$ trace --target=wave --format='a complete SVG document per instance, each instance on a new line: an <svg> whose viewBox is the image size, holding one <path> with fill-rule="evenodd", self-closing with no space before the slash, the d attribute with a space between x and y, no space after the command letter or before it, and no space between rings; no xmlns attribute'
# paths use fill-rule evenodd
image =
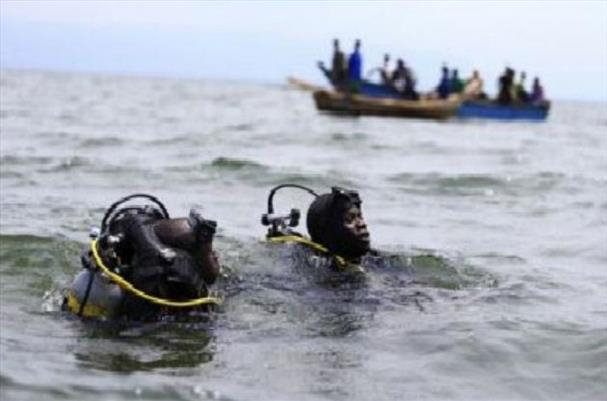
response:
<svg viewBox="0 0 607 401"><path fill-rule="evenodd" d="M93 138L87 139L83 141L79 144L79 147L84 148L89 148L112 147L121 146L126 142L121 138L108 136L103 138Z"/></svg>
<svg viewBox="0 0 607 401"><path fill-rule="evenodd" d="M217 168L232 170L254 169L259 170L266 170L267 166L256 162L244 159L231 158L227 157L217 157L211 162L211 166Z"/></svg>
<svg viewBox="0 0 607 401"><path fill-rule="evenodd" d="M55 159L53 157L45 156L28 156L8 155L4 155L0 157L0 162L3 166L12 165L42 165L50 163Z"/></svg>
<svg viewBox="0 0 607 401"><path fill-rule="evenodd" d="M427 195L467 196L484 195L494 195L497 191L507 195L517 196L532 195L551 190L562 183L567 178L563 173L547 172L539 172L534 174L520 177L500 176L488 174L473 174L447 175L435 173L425 174L402 173L389 176L388 181L402 186L402 190L406 192Z"/></svg>
<svg viewBox="0 0 607 401"><path fill-rule="evenodd" d="M18 275L28 274L29 271L61 272L70 271L75 267L79 267L78 256L82 246L80 243L63 239L56 238L23 234L24 235L0 235L0 270L3 275Z"/></svg>

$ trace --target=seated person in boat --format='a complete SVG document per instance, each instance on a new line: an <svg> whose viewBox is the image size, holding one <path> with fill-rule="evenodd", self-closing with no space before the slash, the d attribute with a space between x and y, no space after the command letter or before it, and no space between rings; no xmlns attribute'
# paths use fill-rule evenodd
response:
<svg viewBox="0 0 607 401"><path fill-rule="evenodd" d="M450 80L450 85L451 93L460 93L463 91L464 87L464 82L460 79L458 71L458 69L454 69L453 68L452 73Z"/></svg>
<svg viewBox="0 0 607 401"><path fill-rule="evenodd" d="M339 43L339 39L334 39L333 43L334 49L332 60L332 69L330 70L327 69L322 61L317 62L319 67L327 78L335 88L340 89L344 86L346 80L347 74L347 70L346 66L344 53L340 50Z"/></svg>
<svg viewBox="0 0 607 401"><path fill-rule="evenodd" d="M270 242L293 243L303 246L321 258L324 265L332 270L345 270L349 268L358 268L363 256L372 252L370 248L370 236L361 209L361 201L357 192L337 187L333 187L331 192L320 195L308 188L292 184L284 184L273 189L268 199L268 213L262 216L262 224L270 226L266 237ZM299 212L294 208L288 216L278 216L273 213L273 195L277 190L286 187L293 187L303 189L314 195L315 199L308 209L306 221L310 239L290 229L298 224Z"/></svg>
<svg viewBox="0 0 607 401"><path fill-rule="evenodd" d="M103 218L100 232L91 235L94 239L81 259L83 269L75 278L67 293L64 303L65 309L79 316L106 319L123 319L131 321L153 321L168 315L184 315L193 312L206 312L217 300L209 295L209 286L215 282L220 270L217 256L212 247L212 241L217 226L214 221L204 219L198 210L192 209L187 218L170 218L164 206L154 197L143 194L135 194L120 200L110 207ZM143 206L117 207L135 198L143 198L153 203Z"/></svg>
<svg viewBox="0 0 607 401"><path fill-rule="evenodd" d="M513 87L514 83L515 71L509 67L507 67L502 75L499 79L499 89L497 101L503 105L510 105L513 101Z"/></svg>
<svg viewBox="0 0 607 401"><path fill-rule="evenodd" d="M397 59L397 65L393 73L391 78L392 86L398 91L402 94L403 98L411 100L419 100L419 95L415 89L416 84L416 80L414 75L411 69L406 65L402 59Z"/></svg>
<svg viewBox="0 0 607 401"><path fill-rule="evenodd" d="M529 102L529 93L526 91L525 86L526 74L523 70L520 75L520 79L519 80L514 86L514 98L516 101L525 103Z"/></svg>
<svg viewBox="0 0 607 401"><path fill-rule="evenodd" d="M530 97L530 102L535 105L540 105L546 102L543 86L540 83L539 77L535 77L533 82L532 91Z"/></svg>
<svg viewBox="0 0 607 401"><path fill-rule="evenodd" d="M464 87L463 92L464 99L469 100L482 100L487 98L487 95L484 93L483 88L484 83L478 71L474 70L472 75L467 81Z"/></svg>
<svg viewBox="0 0 607 401"><path fill-rule="evenodd" d="M389 69L390 54L385 54L384 57L383 61L383 65L379 68L381 77L381 81L383 85L388 86L390 86L392 81L391 79L391 75Z"/></svg>
<svg viewBox="0 0 607 401"><path fill-rule="evenodd" d="M449 77L449 71L446 65L441 68L441 78L438 85L436 89L437 94L440 99L445 99L449 96L452 91L451 86L451 80Z"/></svg>

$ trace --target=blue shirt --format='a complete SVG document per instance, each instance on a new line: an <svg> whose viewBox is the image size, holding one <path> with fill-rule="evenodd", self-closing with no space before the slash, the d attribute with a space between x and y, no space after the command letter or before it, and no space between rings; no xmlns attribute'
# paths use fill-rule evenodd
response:
<svg viewBox="0 0 607 401"><path fill-rule="evenodd" d="M350 55L348 62L348 78L351 80L361 80L362 74L361 72L362 68L362 59L359 51L357 50Z"/></svg>

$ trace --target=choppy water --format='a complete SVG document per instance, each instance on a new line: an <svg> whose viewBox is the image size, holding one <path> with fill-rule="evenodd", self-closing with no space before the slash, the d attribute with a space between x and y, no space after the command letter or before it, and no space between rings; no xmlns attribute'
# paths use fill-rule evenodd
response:
<svg viewBox="0 0 607 401"><path fill-rule="evenodd" d="M0 396L2 400L62 399L85 400L227 400L578 399L601 400L607 392L607 105L556 102L546 123L438 122L393 119L337 117L317 114L309 94L278 86L240 83L8 71L2 71L0 86L0 207ZM144 191L160 197L174 216L186 215L190 207L199 206L221 226L216 244L229 277L221 286L227 301L213 321L193 324L168 323L113 330L84 324L57 311L60 292L79 268L78 258L90 227L98 224L107 205L126 194ZM370 272L362 285L331 286L313 281L279 257L283 250L261 243L265 231L259 222L270 186L286 182L305 184L321 192L336 184L359 189L375 248L396 252L402 266ZM282 211L298 205L304 211L310 199L296 190L278 194Z"/></svg>

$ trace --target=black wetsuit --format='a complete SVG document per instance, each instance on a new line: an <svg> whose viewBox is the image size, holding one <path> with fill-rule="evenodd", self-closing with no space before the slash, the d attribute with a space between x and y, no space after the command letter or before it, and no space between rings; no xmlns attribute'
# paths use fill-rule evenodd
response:
<svg viewBox="0 0 607 401"><path fill-rule="evenodd" d="M191 219L163 219L153 214L132 212L125 214L111 224L106 235L101 237L98 248L104 264L118 272L123 279L130 283L137 289L151 296L172 301L185 301L208 296L208 285L213 283L218 272L204 260L210 250L210 239L200 235L199 224ZM146 321L155 319L166 311L168 307L153 303L129 292L120 290L117 285L99 273L91 250L85 252L82 258L85 270L77 276L70 290L72 295L80 305L89 303L101 307L90 312L111 318L124 317L129 319ZM188 308L171 310L172 313L180 313L188 310ZM94 288L91 299L91 291L84 287Z"/></svg>

